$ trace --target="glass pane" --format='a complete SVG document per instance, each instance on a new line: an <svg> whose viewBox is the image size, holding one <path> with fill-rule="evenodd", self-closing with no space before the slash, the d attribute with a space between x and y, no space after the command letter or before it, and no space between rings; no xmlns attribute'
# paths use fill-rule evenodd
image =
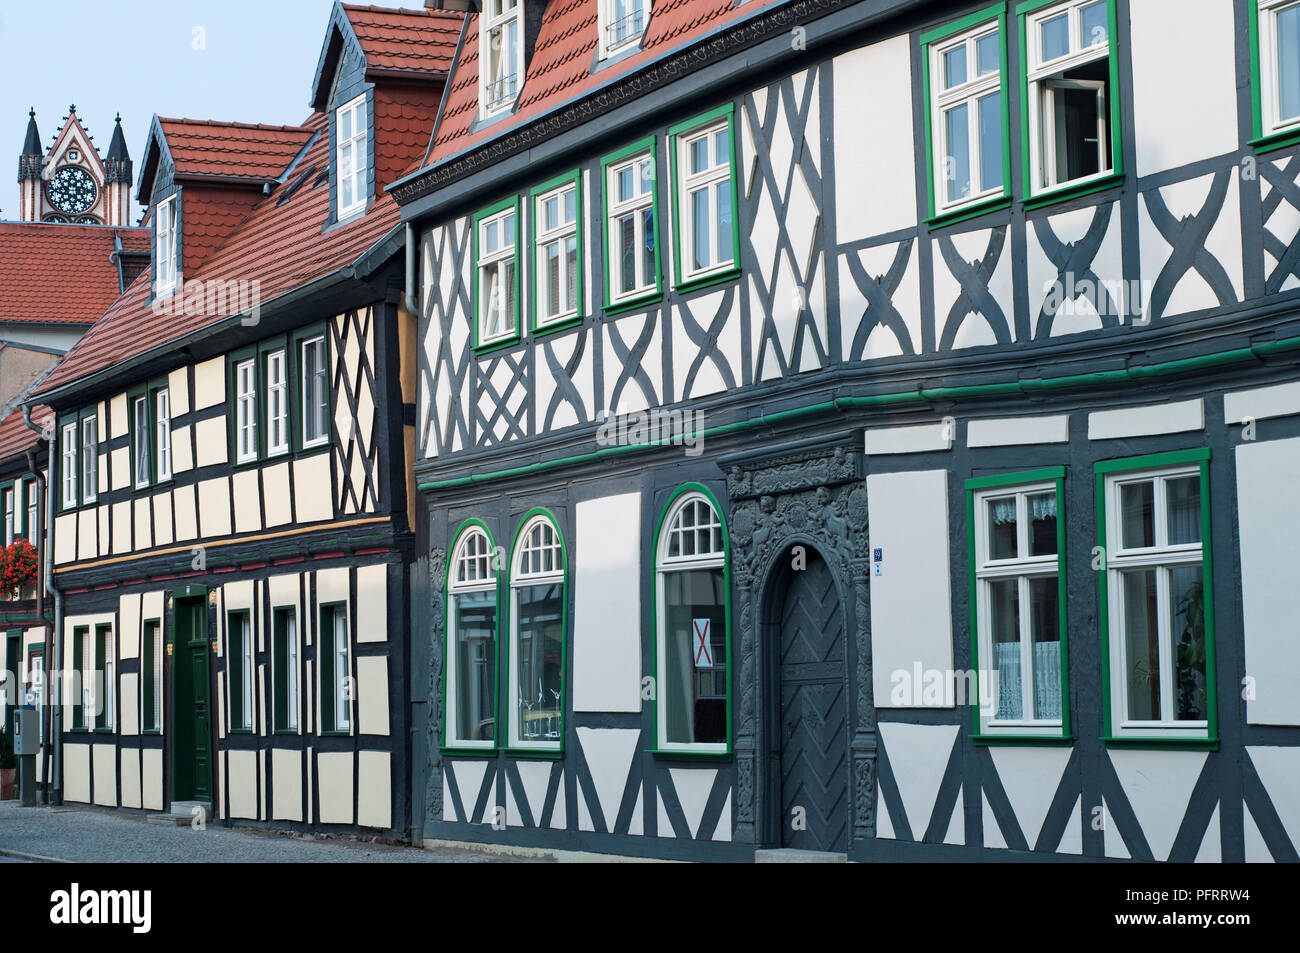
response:
<svg viewBox="0 0 1300 953"><path fill-rule="evenodd" d="M557 241L544 246L544 279L546 296L545 313L550 316L560 313L560 247Z"/></svg>
<svg viewBox="0 0 1300 953"><path fill-rule="evenodd" d="M653 185L652 168L652 164L649 159L645 159L640 162L640 194L649 194L652 190Z"/></svg>
<svg viewBox="0 0 1300 953"><path fill-rule="evenodd" d="M967 81L967 55L965 42L963 44L943 53L944 89L950 89Z"/></svg>
<svg viewBox="0 0 1300 953"><path fill-rule="evenodd" d="M664 577L665 604L663 696L667 740L674 743L721 742L726 738L726 680L727 667L723 569L719 567L668 573Z"/></svg>
<svg viewBox="0 0 1300 953"><path fill-rule="evenodd" d="M1003 184L1002 149L1003 144L1001 122L1001 93L994 93L980 99L977 104L979 127L980 185L981 192L1002 188Z"/></svg>
<svg viewBox="0 0 1300 953"><path fill-rule="evenodd" d="M1052 491L1028 496L1026 500L1027 514L1030 521L1030 556L1057 555L1057 517L1056 494Z"/></svg>
<svg viewBox="0 0 1300 953"><path fill-rule="evenodd" d="M561 737L562 695L563 586L560 582L544 585L517 588L517 703L520 739L527 741L559 741Z"/></svg>
<svg viewBox="0 0 1300 953"><path fill-rule="evenodd" d="M618 219L618 247L621 267L620 272L619 291L625 293L634 290L636 286L636 277L635 273L636 259L635 215L628 215Z"/></svg>
<svg viewBox="0 0 1300 953"><path fill-rule="evenodd" d="M1019 588L1018 579L995 579L989 583L991 636L994 656L991 663L996 666L997 720L1024 718L1022 671L1022 659L1019 626Z"/></svg>
<svg viewBox="0 0 1300 953"><path fill-rule="evenodd" d="M1280 11L1276 18L1279 102L1279 120L1289 120L1300 116L1300 6L1293 6Z"/></svg>
<svg viewBox="0 0 1300 953"><path fill-rule="evenodd" d="M618 171L616 193L620 202L626 201L633 197L634 175L633 168L629 166Z"/></svg>
<svg viewBox="0 0 1300 953"><path fill-rule="evenodd" d="M543 204L543 213L544 229L549 231L555 229L559 223L559 197L553 197L546 200Z"/></svg>
<svg viewBox="0 0 1300 953"><path fill-rule="evenodd" d="M989 560L1016 558L1018 550L1017 543L1017 518L1016 499L1012 497L987 501L987 510L989 546Z"/></svg>
<svg viewBox="0 0 1300 953"><path fill-rule="evenodd" d="M731 183L729 179L719 183L716 187L716 195L718 222L717 247L716 263L735 261L732 209Z"/></svg>
<svg viewBox="0 0 1300 953"><path fill-rule="evenodd" d="M1029 580L1030 598L1030 622L1033 654L1034 718L1042 720L1057 720L1061 718L1062 706L1060 670L1059 607L1059 591L1057 577L1035 577Z"/></svg>
<svg viewBox="0 0 1300 953"><path fill-rule="evenodd" d="M508 259L501 264L501 279L504 307L501 316L501 326L503 330L515 319L515 264L513 259Z"/></svg>
<svg viewBox="0 0 1300 953"><path fill-rule="evenodd" d="M1155 569L1145 569L1125 572L1120 575L1123 604L1123 638L1125 646L1125 673L1128 695L1127 718L1131 720L1158 720L1160 716L1160 680L1158 638L1158 616Z"/></svg>
<svg viewBox="0 0 1300 953"><path fill-rule="evenodd" d="M570 189L562 194L563 208L563 221L566 223L573 223L576 219L576 189Z"/></svg>
<svg viewBox="0 0 1300 953"><path fill-rule="evenodd" d="M998 34L994 32L981 37L976 40L977 74L981 76L998 71L1000 67L1000 51Z"/></svg>
<svg viewBox="0 0 1300 953"><path fill-rule="evenodd" d="M654 254L654 221L652 209L648 208L642 211L642 267L643 283L647 285L652 284L655 271Z"/></svg>
<svg viewBox="0 0 1300 953"><path fill-rule="evenodd" d="M1167 542L1172 545L1198 543L1201 539L1200 475L1194 475L1165 481L1167 520Z"/></svg>
<svg viewBox="0 0 1300 953"><path fill-rule="evenodd" d="M709 167L709 142L708 137L702 137L692 141L688 144L690 173L695 174L700 173Z"/></svg>
<svg viewBox="0 0 1300 953"><path fill-rule="evenodd" d="M494 253L500 248L500 236L499 225L497 221L493 220L488 222L484 227L484 252L489 254Z"/></svg>
<svg viewBox="0 0 1300 953"><path fill-rule="evenodd" d="M729 162L729 130L726 128L717 131L713 134L714 148L714 155L713 164L716 166Z"/></svg>
<svg viewBox="0 0 1300 953"><path fill-rule="evenodd" d="M503 218L503 245L512 247L515 243L515 214L511 212Z"/></svg>
<svg viewBox="0 0 1300 953"><path fill-rule="evenodd" d="M494 591L454 595L456 646L456 699L454 728L456 740L469 741L493 740L495 736L495 663L496 597Z"/></svg>
<svg viewBox="0 0 1300 953"><path fill-rule="evenodd" d="M711 264L710 253L709 189L703 188L691 193L692 241L693 248L692 267L697 270L706 268Z"/></svg>
<svg viewBox="0 0 1300 953"><path fill-rule="evenodd" d="M1064 13L1044 21L1040 24L1041 54L1043 61L1048 61L1069 53L1069 40L1068 15Z"/></svg>
<svg viewBox="0 0 1300 953"><path fill-rule="evenodd" d="M1153 485L1152 480L1139 483L1122 484L1120 488L1121 530L1121 548L1126 549L1148 547L1155 545L1153 515L1154 517Z"/></svg>
<svg viewBox="0 0 1300 953"><path fill-rule="evenodd" d="M352 110L345 109L340 112L340 140L346 140L352 138Z"/></svg>
<svg viewBox="0 0 1300 953"><path fill-rule="evenodd" d="M955 201L969 195L971 184L970 154L968 105L965 103L944 112L946 150L944 176L947 183L947 195L949 201Z"/></svg>
<svg viewBox="0 0 1300 953"><path fill-rule="evenodd" d="M1207 720L1205 617L1202 566L1198 565L1182 566L1170 570L1171 630L1173 641L1175 719L1180 720Z"/></svg>
<svg viewBox="0 0 1300 953"><path fill-rule="evenodd" d="M565 257L566 263L565 270L567 277L565 292L565 309L569 311L577 310L577 276L578 272L577 251L577 243L576 236L570 236L565 239Z"/></svg>
<svg viewBox="0 0 1300 953"><path fill-rule="evenodd" d="M1106 43L1108 38L1108 26L1107 5L1105 0L1100 0L1080 8L1080 35L1081 46L1085 48Z"/></svg>

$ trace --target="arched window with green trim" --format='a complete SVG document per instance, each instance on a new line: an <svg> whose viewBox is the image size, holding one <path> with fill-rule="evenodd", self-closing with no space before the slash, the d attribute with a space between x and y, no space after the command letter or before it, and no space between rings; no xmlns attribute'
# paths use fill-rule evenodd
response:
<svg viewBox="0 0 1300 953"><path fill-rule="evenodd" d="M728 753L731 739L729 578L727 532L715 498L702 486L690 485L679 490L666 509L655 540L656 633L656 749L707 754Z"/></svg>
<svg viewBox="0 0 1300 953"><path fill-rule="evenodd" d="M460 529L454 546L448 581L446 633L446 679L444 742L447 747L495 749L496 744L497 629L499 614L498 585L494 546L486 527L478 521L469 521Z"/></svg>
<svg viewBox="0 0 1300 953"><path fill-rule="evenodd" d="M562 536L552 516L544 510L535 510L526 515L513 543L510 581L510 626L508 678L509 718L509 748L523 750L562 751L563 735L567 568Z"/></svg>

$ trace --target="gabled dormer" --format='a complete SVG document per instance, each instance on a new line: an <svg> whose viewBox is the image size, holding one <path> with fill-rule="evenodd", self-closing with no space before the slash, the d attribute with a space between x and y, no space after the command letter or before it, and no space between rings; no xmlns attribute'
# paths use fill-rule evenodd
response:
<svg viewBox="0 0 1300 953"><path fill-rule="evenodd" d="M528 3L523 0L482 0L477 19L477 34L479 69L478 120L488 121L513 111L520 96L547 5L539 2Z"/></svg>
<svg viewBox="0 0 1300 953"><path fill-rule="evenodd" d="M651 0L597 0L598 14L598 60L604 60L626 54L639 48L651 13Z"/></svg>

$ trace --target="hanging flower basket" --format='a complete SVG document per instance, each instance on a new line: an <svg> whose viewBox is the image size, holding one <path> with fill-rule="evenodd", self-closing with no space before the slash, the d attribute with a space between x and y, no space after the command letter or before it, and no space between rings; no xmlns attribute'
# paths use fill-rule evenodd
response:
<svg viewBox="0 0 1300 953"><path fill-rule="evenodd" d="M35 547L25 539L16 541L8 546L0 548L0 590L11 592L16 597L20 594L23 587L35 583L37 578L37 553Z"/></svg>

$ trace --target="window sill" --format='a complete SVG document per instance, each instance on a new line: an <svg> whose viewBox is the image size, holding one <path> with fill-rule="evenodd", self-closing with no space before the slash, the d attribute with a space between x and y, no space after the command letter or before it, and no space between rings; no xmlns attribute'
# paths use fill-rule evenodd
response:
<svg viewBox="0 0 1300 953"><path fill-rule="evenodd" d="M670 759L675 758L697 760L729 761L734 756L731 749L724 751L701 751L685 749L667 749L651 748L646 752L658 759Z"/></svg>
<svg viewBox="0 0 1300 953"><path fill-rule="evenodd" d="M480 747L470 748L450 746L441 746L439 750L441 754L456 757L486 757L484 758L496 757L500 749L496 747Z"/></svg>
<svg viewBox="0 0 1300 953"><path fill-rule="evenodd" d="M738 266L732 266L723 270L705 274L685 280L674 286L674 291L680 294L685 294L716 285L730 282L739 278L743 270Z"/></svg>
<svg viewBox="0 0 1300 953"><path fill-rule="evenodd" d="M1022 205L1027 210L1034 209L1066 201L1109 189L1120 185L1124 179L1124 173L1112 173L1103 177L1075 184L1062 186L1024 199Z"/></svg>
<svg viewBox="0 0 1300 953"><path fill-rule="evenodd" d="M351 737L352 733L350 729L344 730L328 729L330 730L322 730L318 732L318 737Z"/></svg>
<svg viewBox="0 0 1300 953"><path fill-rule="evenodd" d="M973 744L984 746L1000 745L1019 746L1069 746L1074 744L1074 737L1070 735L1060 735L972 734L970 738Z"/></svg>
<svg viewBox="0 0 1300 953"><path fill-rule="evenodd" d="M607 304L604 310L606 315L614 315L644 309L662 300L663 295L661 289L655 289L636 296L623 299Z"/></svg>
<svg viewBox="0 0 1300 953"><path fill-rule="evenodd" d="M1011 206L1011 197L1005 194L981 200L932 215L926 221L927 226L932 230L963 222L983 215L1007 209Z"/></svg>
<svg viewBox="0 0 1300 953"><path fill-rule="evenodd" d="M141 736L146 736L161 737L163 733L161 729L149 729L141 731Z"/></svg>
<svg viewBox="0 0 1300 953"><path fill-rule="evenodd" d="M272 736L281 736L296 737L300 734L296 728L277 728L272 731Z"/></svg>
<svg viewBox="0 0 1300 953"><path fill-rule="evenodd" d="M1247 144L1259 152L1269 152L1300 144L1300 127L1271 133L1249 140Z"/></svg>
<svg viewBox="0 0 1300 953"><path fill-rule="evenodd" d="M250 728L231 728L227 730L227 735L253 735L254 731Z"/></svg>
<svg viewBox="0 0 1300 953"><path fill-rule="evenodd" d="M585 318L581 313L543 324L533 324L532 333L534 339L569 329L582 324Z"/></svg>
<svg viewBox="0 0 1300 953"><path fill-rule="evenodd" d="M320 453L329 451L331 447L330 441L327 440L299 447L291 454L295 458L300 458L309 457ZM287 460L288 455L284 456Z"/></svg>
<svg viewBox="0 0 1300 953"><path fill-rule="evenodd" d="M111 735L116 734L115 730L111 727L104 727L98 726L90 733L101 735Z"/></svg>
<svg viewBox="0 0 1300 953"><path fill-rule="evenodd" d="M1218 750L1220 741L1216 738L1164 737L1138 736L1102 736L1100 740L1109 747L1127 747L1156 750L1160 749L1175 750L1179 749L1196 750Z"/></svg>
<svg viewBox="0 0 1300 953"><path fill-rule="evenodd" d="M521 343L521 338L517 332L506 338L497 339L484 344L475 344L474 349L474 353L479 356L497 351L506 349L517 346Z"/></svg>
<svg viewBox="0 0 1300 953"><path fill-rule="evenodd" d="M547 749L516 747L508 747L500 750L508 756L515 758L528 759L528 758L550 760L557 760L563 758L564 754L563 748Z"/></svg>

